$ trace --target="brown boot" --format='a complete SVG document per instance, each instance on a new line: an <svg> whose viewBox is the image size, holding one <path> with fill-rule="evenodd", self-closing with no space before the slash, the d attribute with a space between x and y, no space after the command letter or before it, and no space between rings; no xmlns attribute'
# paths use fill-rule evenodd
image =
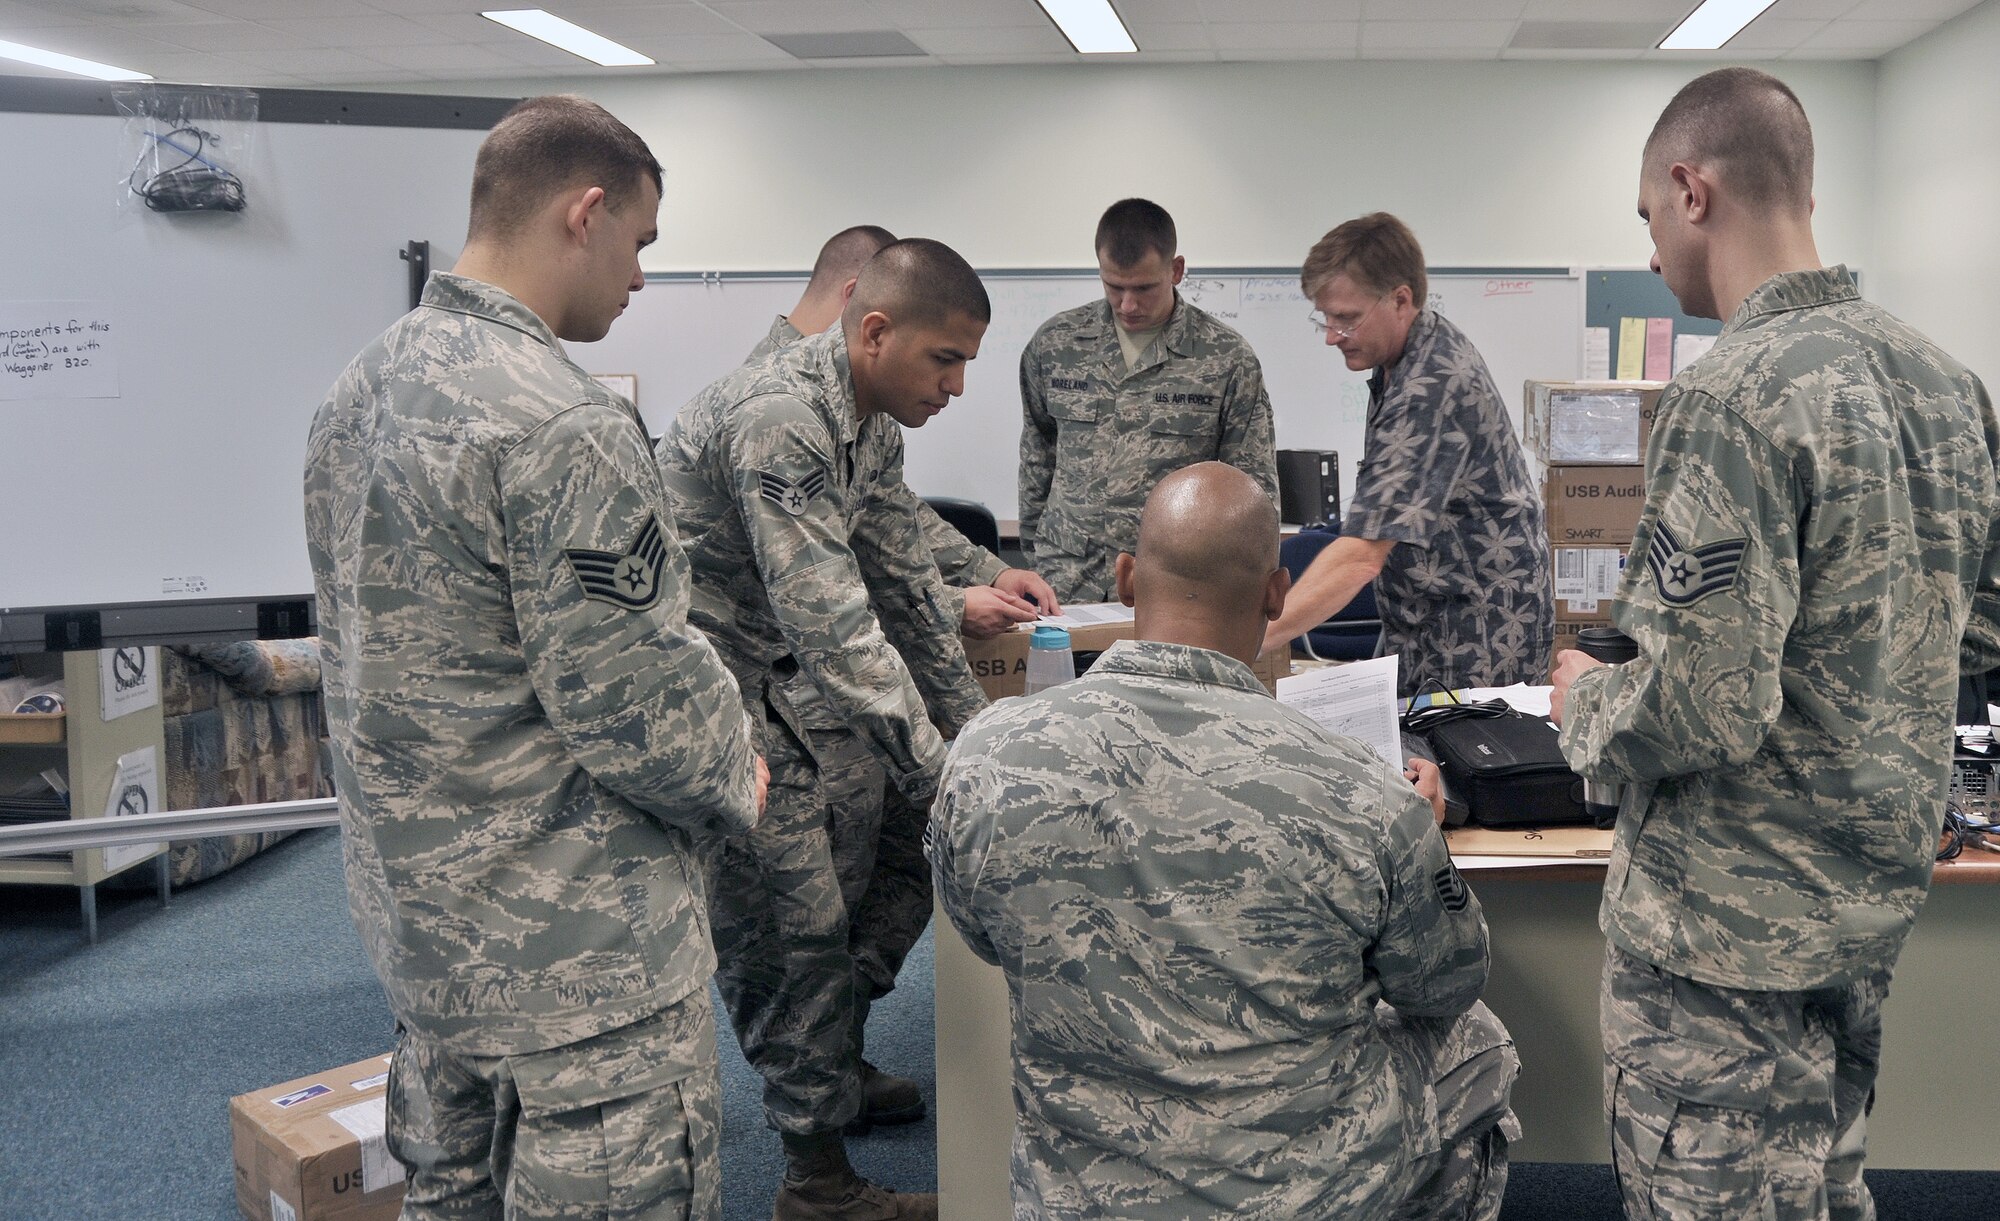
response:
<svg viewBox="0 0 2000 1221"><path fill-rule="evenodd" d="M926 1116L926 1105L916 1083L911 1079L886 1073L864 1060L861 1067L862 1104L855 1118L848 1123L845 1131L851 1135L865 1135L876 1125L899 1125L920 1121Z"/></svg>
<svg viewBox="0 0 2000 1221"><path fill-rule="evenodd" d="M772 1221L938 1221L938 1204L936 1194L897 1193L877 1186L860 1177L847 1161L841 1132L802 1135L782 1134L789 1165L776 1199Z"/></svg>

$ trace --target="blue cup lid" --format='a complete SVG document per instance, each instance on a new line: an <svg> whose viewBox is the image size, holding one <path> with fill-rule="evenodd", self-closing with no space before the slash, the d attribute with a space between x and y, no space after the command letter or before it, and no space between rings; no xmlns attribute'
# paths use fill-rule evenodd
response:
<svg viewBox="0 0 2000 1221"><path fill-rule="evenodd" d="M1042 625L1034 628L1031 634L1030 648L1039 649L1069 649L1071 645L1070 635L1065 628L1047 625Z"/></svg>

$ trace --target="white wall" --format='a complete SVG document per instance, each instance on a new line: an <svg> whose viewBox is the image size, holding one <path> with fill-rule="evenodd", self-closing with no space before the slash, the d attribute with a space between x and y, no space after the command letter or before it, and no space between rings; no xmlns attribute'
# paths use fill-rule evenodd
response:
<svg viewBox="0 0 2000 1221"><path fill-rule="evenodd" d="M1150 196L1175 213L1183 251L1194 264L1296 266L1314 239L1343 218L1382 207L1412 223L1433 265L1642 265L1651 253L1634 211L1638 149L1664 102L1707 62L1383 62L871 69L533 81L534 90L568 88L597 98L647 138L669 170L661 240L645 259L649 270L802 269L830 231L864 220L949 242L982 267L1089 266L1094 222L1106 203L1127 194ZM1768 64L1799 91L1820 135L1820 237L1825 257L1873 268L1874 65L1866 62ZM453 93L520 93L527 81L452 86Z"/></svg>
<svg viewBox="0 0 2000 1221"><path fill-rule="evenodd" d="M2000 64L2000 0L1992 0L1881 61L1877 96L1876 239L1879 273L1868 282L1870 295L1920 328L1981 375L1990 390L2000 391L2000 203L2000 89L1994 85L1995 64Z"/></svg>

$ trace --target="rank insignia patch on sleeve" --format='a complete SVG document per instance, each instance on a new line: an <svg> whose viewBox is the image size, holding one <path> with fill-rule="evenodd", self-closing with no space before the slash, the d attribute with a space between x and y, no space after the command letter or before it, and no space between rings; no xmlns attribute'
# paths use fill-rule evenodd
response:
<svg viewBox="0 0 2000 1221"><path fill-rule="evenodd" d="M1747 549L1747 538L1738 538L1692 547L1685 546L1665 523L1657 523L1647 554L1647 566L1662 600L1673 607L1685 607L1733 586Z"/></svg>
<svg viewBox="0 0 2000 1221"><path fill-rule="evenodd" d="M826 478L823 471L814 471L795 483L781 476L759 471L761 495L794 517L803 514L812 499L824 489Z"/></svg>
<svg viewBox="0 0 2000 1221"><path fill-rule="evenodd" d="M629 548L620 553L585 549L565 549L564 554L586 598L634 611L650 609L659 601L662 591L661 580L668 550L656 516L649 516Z"/></svg>
<svg viewBox="0 0 2000 1221"><path fill-rule="evenodd" d="M1470 903L1470 891L1454 864L1448 864L1433 873L1433 884L1440 901L1446 910L1455 913L1463 911Z"/></svg>

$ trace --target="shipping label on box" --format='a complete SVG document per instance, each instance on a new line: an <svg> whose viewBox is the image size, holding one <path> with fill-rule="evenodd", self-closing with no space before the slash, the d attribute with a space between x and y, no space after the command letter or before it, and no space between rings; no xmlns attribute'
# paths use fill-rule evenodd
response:
<svg viewBox="0 0 2000 1221"><path fill-rule="evenodd" d="M1646 494L1643 466L1586 465L1550 465L1544 475L1543 494L1548 538L1557 547L1600 546L1630 546Z"/></svg>
<svg viewBox="0 0 2000 1221"><path fill-rule="evenodd" d="M251 1221L392 1221L399 1216L405 1188L405 1170L388 1151L386 1141L386 1055L232 1098L229 1106L239 1210Z"/></svg>
<svg viewBox="0 0 2000 1221"><path fill-rule="evenodd" d="M1615 597L1621 581L1628 553L1625 549L1612 547L1554 548L1556 614L1559 619L1597 618L1609 613L1605 604Z"/></svg>
<svg viewBox="0 0 2000 1221"><path fill-rule="evenodd" d="M1525 433L1529 449L1545 463L1637 464L1642 462L1653 418L1664 383L1627 381L1575 382L1530 380L1524 384Z"/></svg>

